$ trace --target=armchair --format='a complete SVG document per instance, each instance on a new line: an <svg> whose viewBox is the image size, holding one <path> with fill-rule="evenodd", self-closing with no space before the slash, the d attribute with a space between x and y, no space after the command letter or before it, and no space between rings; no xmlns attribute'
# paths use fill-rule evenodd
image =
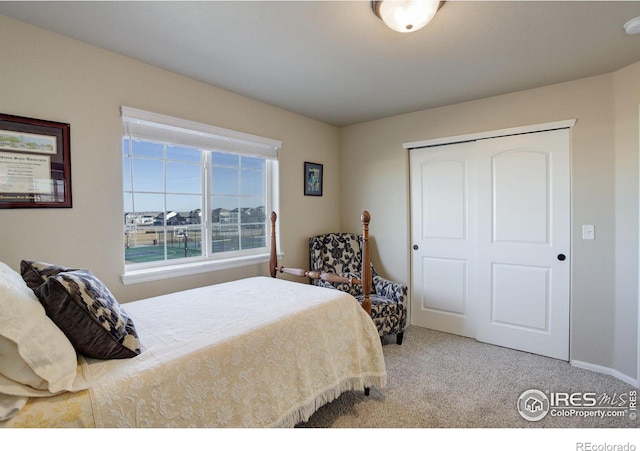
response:
<svg viewBox="0 0 640 451"><path fill-rule="evenodd" d="M316 236L310 238L310 269L314 271L334 273L346 277L360 278L360 273L362 254L362 237L351 233L330 233ZM396 341L398 345L402 344L404 334L407 324L407 286L390 281L378 275L371 264L372 284L370 296L371 300L371 315L380 336L396 334ZM312 283L319 286L337 289L348 292L361 302L363 298L362 286L345 283L335 283L313 278Z"/></svg>

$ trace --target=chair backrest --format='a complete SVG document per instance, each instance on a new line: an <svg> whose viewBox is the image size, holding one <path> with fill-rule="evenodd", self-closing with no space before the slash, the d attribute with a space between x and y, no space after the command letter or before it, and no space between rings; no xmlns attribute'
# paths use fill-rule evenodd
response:
<svg viewBox="0 0 640 451"><path fill-rule="evenodd" d="M314 271L327 272L333 273L345 276L352 276L360 278L361 269L362 237L352 233L330 233L311 237L309 241L310 251L310 269ZM353 295L359 295L362 291L361 286L357 285L352 286L348 284L333 284L319 280L313 280L312 283L316 285L335 288L348 292Z"/></svg>
<svg viewBox="0 0 640 451"><path fill-rule="evenodd" d="M361 237L351 233L328 233L310 238L310 269L315 271L330 272L340 274L348 273L355 274L360 273L361 267Z"/></svg>

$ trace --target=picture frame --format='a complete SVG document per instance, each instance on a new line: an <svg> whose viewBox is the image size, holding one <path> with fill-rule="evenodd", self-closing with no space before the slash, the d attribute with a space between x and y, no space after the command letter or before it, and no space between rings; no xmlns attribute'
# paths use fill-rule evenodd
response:
<svg viewBox="0 0 640 451"><path fill-rule="evenodd" d="M70 149L70 124L4 114L0 114L0 209L13 208L72 208Z"/></svg>
<svg viewBox="0 0 640 451"><path fill-rule="evenodd" d="M318 163L304 162L304 196L323 196L323 165Z"/></svg>

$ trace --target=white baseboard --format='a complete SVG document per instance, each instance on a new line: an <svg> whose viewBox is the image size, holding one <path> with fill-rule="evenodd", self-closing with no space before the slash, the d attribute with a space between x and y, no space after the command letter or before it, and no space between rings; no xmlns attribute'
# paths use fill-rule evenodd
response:
<svg viewBox="0 0 640 451"><path fill-rule="evenodd" d="M580 368L589 370L600 373L609 375L621 380L637 388L640 388L640 380L631 377L611 368L606 367L586 362L579 361L575 360L571 360L571 365Z"/></svg>

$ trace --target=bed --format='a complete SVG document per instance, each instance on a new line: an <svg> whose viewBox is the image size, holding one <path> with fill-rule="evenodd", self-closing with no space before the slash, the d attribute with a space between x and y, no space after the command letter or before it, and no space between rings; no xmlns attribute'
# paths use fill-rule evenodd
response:
<svg viewBox="0 0 640 451"><path fill-rule="evenodd" d="M81 291L108 296L108 290L87 271L30 261L21 262L21 275L0 263L0 395L0 427L292 427L307 420L318 408L337 398L342 392L386 386L386 373L379 335L369 315L352 296L342 291L277 278L279 273L331 279L335 276L279 267L275 253L275 217L272 213L271 277L254 277L126 303L111 305L109 321L119 326L120 336L113 335L113 326L85 318L78 323L76 310L72 328L56 316L64 315L51 309L78 304L70 301ZM79 277L81 289L64 289L65 303L51 286L61 287L72 277ZM345 283L359 283L363 281L338 279ZM7 299L21 308L9 308ZM27 316L30 324L18 323ZM84 327L97 327L88 334Z"/></svg>

